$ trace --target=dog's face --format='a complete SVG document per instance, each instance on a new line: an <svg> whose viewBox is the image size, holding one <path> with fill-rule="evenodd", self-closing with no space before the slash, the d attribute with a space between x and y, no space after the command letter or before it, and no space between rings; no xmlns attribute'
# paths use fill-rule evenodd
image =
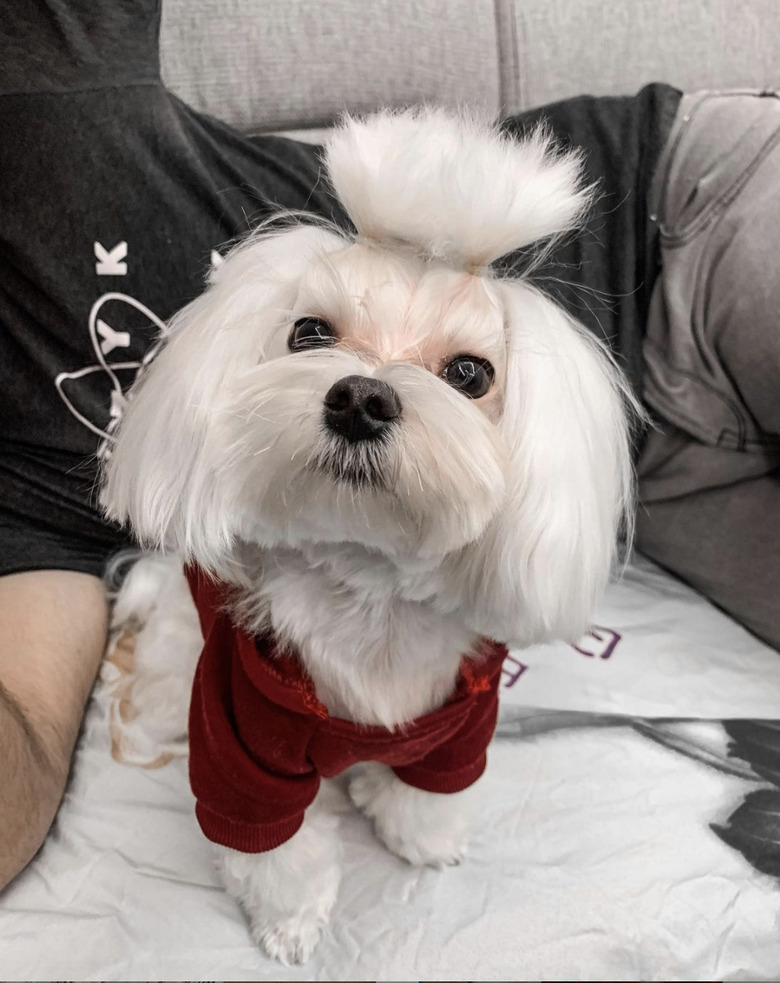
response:
<svg viewBox="0 0 780 983"><path fill-rule="evenodd" d="M222 433L224 498L239 510L242 537L269 545L309 542L356 542L403 556L445 555L479 536L501 505L509 453L496 424L501 418L506 366L506 341L502 310L483 279L428 265L360 242L327 251L317 250L288 290L292 303L276 315L265 308L257 311L258 334L263 337L253 364L234 376L209 416Z"/></svg>
<svg viewBox="0 0 780 983"><path fill-rule="evenodd" d="M206 293L174 320L167 344L132 397L109 468L104 498L113 516L130 521L143 541L172 547L207 568L221 571L242 542L270 548L354 542L392 557L399 564L424 559L437 565L446 598L479 632L524 640L580 631L610 566L615 536L630 484L625 422L617 374L598 347L552 303L523 282L497 281L467 270L493 258L482 251L455 265L439 254L447 236L436 232L436 251L398 245L398 236L353 238L314 226L303 226L250 239L227 257ZM359 205L372 214L364 198L383 194L365 189Z"/></svg>
<svg viewBox="0 0 780 983"><path fill-rule="evenodd" d="M165 415L170 437L166 466L184 474L215 507L220 522L229 522L231 536L270 547L333 542L357 543L401 556L442 556L477 538L499 509L505 491L509 452L499 428L506 384L507 347L503 311L487 280L359 242L351 244L315 229L301 228L248 246L221 267L196 316L177 329L146 384L133 399L135 416L143 402L151 415L158 400L147 389L184 390L181 409ZM149 455L155 420L148 420L139 434ZM191 522L202 531L209 518L202 510ZM183 459L180 452L198 445L198 459Z"/></svg>

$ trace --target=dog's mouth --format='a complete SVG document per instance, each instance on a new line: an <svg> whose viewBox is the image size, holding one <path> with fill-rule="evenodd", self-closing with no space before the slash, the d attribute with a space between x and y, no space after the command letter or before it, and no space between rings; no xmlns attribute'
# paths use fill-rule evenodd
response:
<svg viewBox="0 0 780 983"><path fill-rule="evenodd" d="M387 459L384 447L384 441L374 440L352 443L342 437L331 437L326 447L318 451L308 463L309 468L317 473L325 475L340 484L345 484L357 490L388 491Z"/></svg>

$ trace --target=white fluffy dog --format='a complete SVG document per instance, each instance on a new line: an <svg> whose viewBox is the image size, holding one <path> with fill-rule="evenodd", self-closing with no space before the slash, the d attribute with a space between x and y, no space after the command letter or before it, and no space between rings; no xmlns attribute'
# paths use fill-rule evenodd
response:
<svg viewBox="0 0 780 983"><path fill-rule="evenodd" d="M627 418L631 401L619 372L600 345L528 281L491 276L490 263L511 251L571 231L589 202L576 155L557 152L542 130L519 142L471 116L428 110L345 120L328 142L325 161L329 178L357 231L354 235L306 217L282 227L268 226L232 251L203 294L172 320L165 345L130 400L107 471L103 498L110 516L130 524L142 543L171 553L233 588L232 617L249 636L270 635L298 660L326 716L399 733L446 703L454 692L464 660L483 636L522 645L583 634L610 571L620 524L631 526L632 483ZM296 833L274 848L250 853L217 846L226 886L246 907L255 938L282 962L303 961L315 945L336 897L340 871L332 831L314 807ZM371 817L384 844L414 864L458 863L465 846L464 791L444 794L406 784L389 766L373 762L351 784L352 799Z"/></svg>

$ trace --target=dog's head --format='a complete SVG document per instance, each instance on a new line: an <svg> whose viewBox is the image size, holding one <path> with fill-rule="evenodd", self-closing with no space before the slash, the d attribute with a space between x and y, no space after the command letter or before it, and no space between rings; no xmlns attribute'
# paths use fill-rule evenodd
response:
<svg viewBox="0 0 780 983"><path fill-rule="evenodd" d="M110 516L130 523L143 543L173 549L207 569L222 571L241 543L291 547L315 543L358 543L397 560L435 560L449 601L477 632L520 641L580 634L610 569L618 527L630 501L631 479L623 381L605 351L552 302L523 280L492 279L488 264L512 250L571 229L588 203L576 156L556 153L542 131L519 143L477 120L428 110L345 121L325 151L330 181L358 231L353 235L313 223L264 230L237 247L213 276L207 291L174 319L167 343L132 396L108 467L103 498Z"/></svg>

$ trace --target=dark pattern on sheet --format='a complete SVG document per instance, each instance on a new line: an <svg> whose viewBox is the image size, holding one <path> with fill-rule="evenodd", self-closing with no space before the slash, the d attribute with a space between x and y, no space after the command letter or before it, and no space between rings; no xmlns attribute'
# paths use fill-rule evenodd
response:
<svg viewBox="0 0 780 983"><path fill-rule="evenodd" d="M756 774L770 783L770 787L748 793L738 808L729 818L726 826L712 824L711 828L725 843L737 850L759 871L780 878L780 721L760 721L736 720L724 722L724 728L731 739L729 746L729 755L747 762Z"/></svg>

